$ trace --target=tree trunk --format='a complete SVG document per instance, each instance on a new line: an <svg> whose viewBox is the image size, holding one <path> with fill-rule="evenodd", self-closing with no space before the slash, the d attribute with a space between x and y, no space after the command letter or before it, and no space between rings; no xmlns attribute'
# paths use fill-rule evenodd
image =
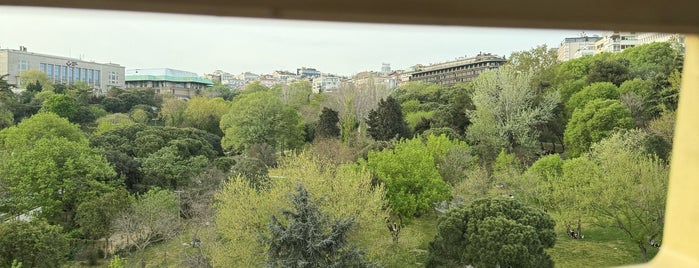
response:
<svg viewBox="0 0 699 268"><path fill-rule="evenodd" d="M638 240L638 245L642 253L642 259L643 263L647 262L647 249L646 249L644 241L640 240L639 242Z"/></svg>
<svg viewBox="0 0 699 268"><path fill-rule="evenodd" d="M580 217L578 218L577 233L579 238L582 238L581 227L581 221Z"/></svg>

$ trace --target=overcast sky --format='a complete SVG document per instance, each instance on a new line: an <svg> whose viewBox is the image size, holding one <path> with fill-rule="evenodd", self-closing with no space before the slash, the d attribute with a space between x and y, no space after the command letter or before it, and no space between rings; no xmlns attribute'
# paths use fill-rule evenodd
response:
<svg viewBox="0 0 699 268"><path fill-rule="evenodd" d="M582 32L577 30L541 30L440 26L418 26L316 22L180 15L82 10L9 7L0 6L0 48L16 49L21 45L27 47L30 52L72 57L99 62L113 62L129 68L173 68L204 74L219 69L235 74L247 71L258 73L271 73L275 70L294 70L299 67L313 67L324 73L352 75L362 71L380 70L382 63L390 63L393 69L403 69L416 64L436 63L485 52L508 56L513 51L527 50L541 44L556 48L564 38L578 36ZM588 30L586 34L600 34Z"/></svg>

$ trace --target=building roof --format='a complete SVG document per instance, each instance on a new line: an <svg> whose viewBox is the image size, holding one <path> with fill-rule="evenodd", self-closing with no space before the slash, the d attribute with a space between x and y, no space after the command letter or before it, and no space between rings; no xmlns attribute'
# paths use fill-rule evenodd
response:
<svg viewBox="0 0 699 268"><path fill-rule="evenodd" d="M166 68L157 68L153 69L130 69L126 70L125 77L125 82L138 81L157 81L180 82L188 82L199 83L209 85L213 85L212 81L208 79L200 77L195 73L186 71Z"/></svg>

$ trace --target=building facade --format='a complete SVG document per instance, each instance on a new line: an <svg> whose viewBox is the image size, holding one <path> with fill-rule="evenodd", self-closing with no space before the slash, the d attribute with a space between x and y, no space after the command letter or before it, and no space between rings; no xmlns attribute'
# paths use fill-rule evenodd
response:
<svg viewBox="0 0 699 268"><path fill-rule="evenodd" d="M126 70L125 81L126 89L141 89L150 88L154 89L157 93L173 95L180 99L189 99L201 92L202 89L213 85L212 81L208 79L199 77L196 73L185 71L166 68L158 68L156 69L132 69Z"/></svg>
<svg viewBox="0 0 699 268"><path fill-rule="evenodd" d="M33 70L39 70L47 75L52 82L58 84L65 84L69 85L79 81L83 82L95 89L95 94L105 94L110 87L125 88L125 67L112 63L99 63L72 58L35 53L27 51L27 47L20 47L20 50L8 49L0 49L0 76L5 75L8 83L13 84L20 89L24 89L26 85L22 84L19 78L24 71Z"/></svg>
<svg viewBox="0 0 699 268"><path fill-rule="evenodd" d="M476 56L469 58L462 58L452 61L431 65L412 73L410 77L410 81L418 81L446 85L452 85L458 83L470 81L478 77L482 72L499 68L501 66L506 63L506 59L489 53L481 53Z"/></svg>
<svg viewBox="0 0 699 268"><path fill-rule="evenodd" d="M327 76L321 75L320 77L313 79L312 84L312 90L314 93L329 92L330 92L340 87L341 81L340 77L331 76Z"/></svg>
<svg viewBox="0 0 699 268"><path fill-rule="evenodd" d="M595 43L595 54L604 53L604 52L617 53L622 51L628 48L636 46L638 43L638 34L635 32L620 32L614 31L612 32L606 32L602 38Z"/></svg>
<svg viewBox="0 0 699 268"><path fill-rule="evenodd" d="M638 43L639 45L643 44L647 44L655 42L669 42L674 41L684 43L684 38L683 34L669 33L644 32L638 34Z"/></svg>
<svg viewBox="0 0 699 268"><path fill-rule="evenodd" d="M322 73L314 68L309 68L304 67L300 68L297 68L297 76L301 77L302 78L313 78L320 77Z"/></svg>
<svg viewBox="0 0 699 268"><path fill-rule="evenodd" d="M581 57L590 55L594 55L595 49L595 43L603 37L595 36L582 36L578 37L565 38L557 50L557 54L558 60L562 62Z"/></svg>

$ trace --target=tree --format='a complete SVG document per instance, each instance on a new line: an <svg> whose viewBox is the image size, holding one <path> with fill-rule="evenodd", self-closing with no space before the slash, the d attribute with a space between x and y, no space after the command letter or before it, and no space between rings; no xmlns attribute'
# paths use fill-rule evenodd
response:
<svg viewBox="0 0 699 268"><path fill-rule="evenodd" d="M608 100L598 99L588 102L582 109L578 109L573 113L572 117L567 126L564 135L564 141L566 145L566 154L571 157L576 157L587 151L591 144L609 136L618 129L629 129L634 127L634 123L629 110L620 102L616 100Z"/></svg>
<svg viewBox="0 0 699 268"><path fill-rule="evenodd" d="M113 222L119 214L131 205L130 197L126 191L122 189L115 189L115 190L90 199L83 202L78 206L76 214L76 222L84 236L93 240L104 238L108 240L113 231Z"/></svg>
<svg viewBox="0 0 699 268"><path fill-rule="evenodd" d="M99 135L106 132L119 128L130 126L136 123L128 115L120 113L113 113L97 119L97 126L94 132L95 135Z"/></svg>
<svg viewBox="0 0 699 268"><path fill-rule="evenodd" d="M566 209L575 211L579 215L589 215L598 225L615 227L639 248L643 262L648 259L650 241L660 242L662 233L669 167L655 156L645 154L641 149L645 134L637 130L632 130L617 133L593 145L589 154L584 157L567 160L563 167L563 177L555 185L555 191L562 195ZM593 197L586 193L595 193Z"/></svg>
<svg viewBox="0 0 699 268"><path fill-rule="evenodd" d="M180 206L177 194L168 190L156 189L152 189L147 192L139 196L129 209L116 218L115 225L115 229L125 234L127 241L129 245L133 244L140 253L149 245L161 241L165 241L173 237L178 233L180 228L179 213Z"/></svg>
<svg viewBox="0 0 699 268"><path fill-rule="evenodd" d="M210 132L219 136L223 136L223 133L219 126L222 116L229 112L230 103L220 98L210 98L197 96L189 100L184 111L184 126L192 127Z"/></svg>
<svg viewBox="0 0 699 268"><path fill-rule="evenodd" d="M0 148L9 151L21 148L31 147L34 143L43 138L61 137L74 142L83 142L87 141L85 135L76 124L72 124L66 119L52 113L43 113L35 115L28 119L24 120L15 126L0 131Z"/></svg>
<svg viewBox="0 0 699 268"><path fill-rule="evenodd" d="M274 215L268 225L270 230L270 236L262 238L268 248L267 255L267 267L370 267L375 265L364 260L363 252L349 245L348 234L355 224L354 218L336 219L331 222L328 216L323 214L318 207L320 200L312 201L308 191L300 184L292 197L293 211L282 211L282 216L287 219L280 221Z"/></svg>
<svg viewBox="0 0 699 268"><path fill-rule="evenodd" d="M70 141L62 137L41 138L30 147L14 151L6 151L2 156L4 160L0 164L0 175L10 196L8 204L10 212L18 214L40 207L44 216L52 223L60 223L70 228L74 222L74 216L78 205L100 193L107 192L112 188L104 182L115 176L115 172L104 158L95 150L89 147L86 141L80 142Z"/></svg>
<svg viewBox="0 0 699 268"><path fill-rule="evenodd" d="M572 114L576 109L580 109L584 107L589 102L593 100L600 99L610 99L614 100L619 98L619 88L613 84L609 82L597 82L583 88L578 92L572 95L566 104L566 108L568 112L568 114Z"/></svg>
<svg viewBox="0 0 699 268"><path fill-rule="evenodd" d="M382 151L370 151L365 163L385 186L387 191L387 197L394 213L399 216L401 220L409 221L413 217L430 211L434 204L449 199L451 187L441 177L435 163L435 159L429 148L422 142L421 138L417 137L410 140L404 140L396 144L394 149L386 149Z"/></svg>
<svg viewBox="0 0 699 268"><path fill-rule="evenodd" d="M203 245L211 258L214 267L232 267L236 266L253 267L265 266L266 248L260 239L261 235L271 237L269 225L273 215L279 219L283 216L280 211L290 209L289 194L295 191L296 187L300 184L306 188L313 199L323 199L317 206L321 212L329 217L331 221L352 218L356 227L349 230L348 242L358 247L367 249L366 257L372 261L381 261L391 257L392 243L389 233L386 229L386 221L389 213L385 199L385 191L382 185L373 185L371 175L369 171L354 164L333 165L321 159L316 159L304 154L286 157L272 173L282 175L273 179L267 190L259 191L251 187L247 180L240 178L231 178L217 194L215 225L217 239Z"/></svg>
<svg viewBox="0 0 699 268"><path fill-rule="evenodd" d="M534 74L532 78L532 88L539 90L549 87L553 81L555 69L559 63L557 58L557 54L555 50L549 48L545 45L540 45L527 51L514 52L509 56L508 64L512 65L516 71L523 72L530 72Z"/></svg>
<svg viewBox="0 0 699 268"><path fill-rule="evenodd" d="M588 80L590 83L601 82L610 82L617 86L621 85L623 82L632 78L629 72L629 61L624 58L608 58L604 59L595 59L589 67Z"/></svg>
<svg viewBox="0 0 699 268"><path fill-rule="evenodd" d="M239 176L249 181L251 187L259 190L263 190L269 187L270 179L268 173L268 168L263 161L259 159L251 157L241 156L235 157L235 164L230 168L231 177L237 177Z"/></svg>
<svg viewBox="0 0 699 268"><path fill-rule="evenodd" d="M190 179L204 170L208 163L208 157L201 155L195 155L191 156L186 153L181 151L176 144L163 147L157 151L140 160L145 185L175 190L186 186L190 183ZM202 142L192 139L186 139L182 140L174 140L169 143L181 142L191 144L201 143L198 146L203 146Z"/></svg>
<svg viewBox="0 0 699 268"><path fill-rule="evenodd" d="M427 267L463 267L469 265L476 267L553 267L553 262L544 249L553 247L556 236L554 232L555 222L550 216L538 209L527 206L516 200L501 198L481 199L473 201L470 205L455 209L440 218L437 234L429 246L429 254Z"/></svg>
<svg viewBox="0 0 699 268"><path fill-rule="evenodd" d="M367 120L368 129L367 131L375 140L386 141L393 139L407 138L410 132L409 128L403 117L400 104L392 97L388 97L388 98L380 100L377 108L369 112Z"/></svg>
<svg viewBox="0 0 699 268"><path fill-rule="evenodd" d="M37 69L23 71L20 75L19 80L20 80L19 84L25 87L29 91L31 91L35 93L42 90L47 91L53 91L53 85L48 76L43 72ZM35 84L38 90L30 90L30 84Z"/></svg>
<svg viewBox="0 0 699 268"><path fill-rule="evenodd" d="M329 138L338 138L340 134L340 130L338 126L339 121L338 112L328 108L324 107L320 116L316 130L316 137Z"/></svg>
<svg viewBox="0 0 699 268"><path fill-rule="evenodd" d="M475 91L473 96L473 100L476 110L472 111L470 115L472 122L467 135L486 162L494 158L494 154L504 148L519 155L533 154L538 148L539 133L535 127L546 122L552 118L552 112L559 102L559 96L557 92L546 94L540 99L531 87L532 74L527 72L518 73L514 68L506 65L495 71L483 73L473 82Z"/></svg>
<svg viewBox="0 0 699 268"><path fill-rule="evenodd" d="M241 95L232 102L230 112L222 117L220 126L225 134L221 142L224 148L243 152L252 145L266 143L279 150L300 148L303 140L303 123L297 111L281 102L279 96L268 90L263 90Z"/></svg>
<svg viewBox="0 0 699 268"><path fill-rule="evenodd" d="M21 263L20 267L60 267L65 261L65 256L69 253L68 240L66 236L61 231L61 226L50 225L44 221L36 219L28 222L20 220L11 220L6 222L0 223L0 265L4 267L15 267L13 263Z"/></svg>
<svg viewBox="0 0 699 268"><path fill-rule="evenodd" d="M50 112L54 113L59 116L66 118L70 121L74 122L78 113L77 105L73 99L69 96L62 94L54 94L49 97L42 103L42 107L40 112Z"/></svg>

